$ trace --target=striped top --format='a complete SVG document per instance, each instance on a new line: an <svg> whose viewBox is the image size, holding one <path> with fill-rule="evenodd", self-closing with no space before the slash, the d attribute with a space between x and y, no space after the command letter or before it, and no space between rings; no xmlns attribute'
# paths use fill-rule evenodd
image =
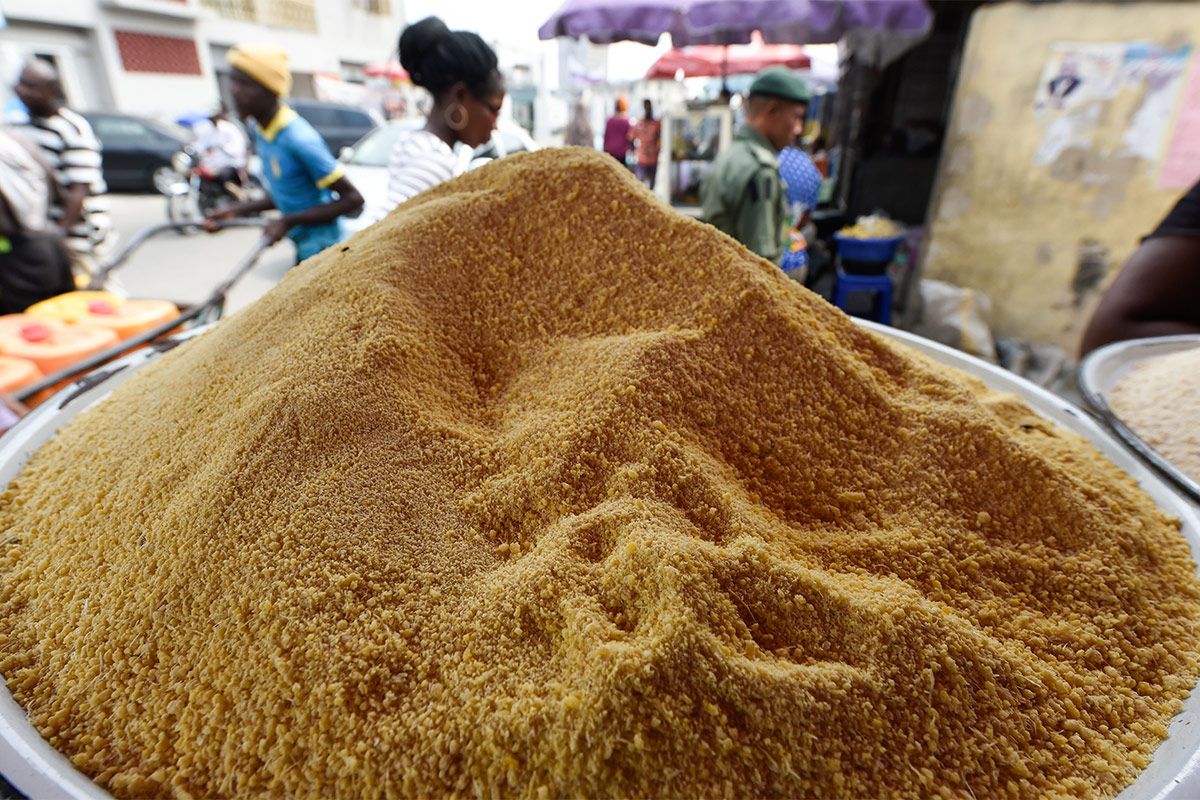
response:
<svg viewBox="0 0 1200 800"><path fill-rule="evenodd" d="M50 177L43 165L39 163L28 145L17 140L13 134L0 128L0 195L6 203L15 221L20 227L19 233L36 233L45 229L48 218L50 191Z"/></svg>
<svg viewBox="0 0 1200 800"><path fill-rule="evenodd" d="M67 232L67 243L74 252L91 253L107 238L111 226L108 215L109 204L105 194L107 190L101 171L101 147L88 122L81 116L65 108L60 108L59 112L49 117L26 116L12 119L12 123L41 149L59 184L64 190L83 183L89 187L89 195L84 201L83 218ZM63 207L57 203L50 210L51 219L57 221L63 217Z"/></svg>
<svg viewBox="0 0 1200 800"><path fill-rule="evenodd" d="M393 148L389 161L388 171L389 175L387 200L377 218L381 218L408 199L453 177L456 171L458 160L452 148L434 134L423 129L403 134Z"/></svg>

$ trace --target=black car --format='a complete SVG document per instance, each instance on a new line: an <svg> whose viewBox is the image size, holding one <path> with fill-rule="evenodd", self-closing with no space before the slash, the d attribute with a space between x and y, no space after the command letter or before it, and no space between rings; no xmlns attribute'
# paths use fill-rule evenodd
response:
<svg viewBox="0 0 1200 800"><path fill-rule="evenodd" d="M84 112L84 116L90 124L102 147L102 172L109 189L118 191L155 192L153 176L158 169L170 166L171 157L189 141L184 133L165 124L141 116L112 112Z"/></svg>
<svg viewBox="0 0 1200 800"><path fill-rule="evenodd" d="M343 148L351 146L377 126L377 121L367 112L357 107L330 102L294 98L287 101L290 106L313 126L335 156L339 154Z"/></svg>

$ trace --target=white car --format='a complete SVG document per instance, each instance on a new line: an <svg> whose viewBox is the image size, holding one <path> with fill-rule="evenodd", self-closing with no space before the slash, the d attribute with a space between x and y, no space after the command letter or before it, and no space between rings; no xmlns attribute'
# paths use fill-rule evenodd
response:
<svg viewBox="0 0 1200 800"><path fill-rule="evenodd" d="M352 147L344 148L339 157L345 167L346 176L365 198L362 211L358 216L345 218L344 223L348 231L352 233L365 228L369 221L380 218L386 202L388 182L388 164L392 150L402 134L425 127L425 119L416 117L392 121L370 132ZM514 125L501 125L493 134L491 141L473 150L460 144L454 148L459 160L456 175L483 165L495 159L519 152L538 150L539 146L524 129Z"/></svg>

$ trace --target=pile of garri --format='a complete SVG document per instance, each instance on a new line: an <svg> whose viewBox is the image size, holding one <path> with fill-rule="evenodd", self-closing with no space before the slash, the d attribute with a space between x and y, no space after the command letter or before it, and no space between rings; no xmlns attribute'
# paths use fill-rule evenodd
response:
<svg viewBox="0 0 1200 800"><path fill-rule="evenodd" d="M571 148L510 157L419 196L359 236L303 264L260 301L146 368L41 448L0 500L0 673L44 737L118 797L697 797L1112 797L1146 765L1200 669L1200 582L1177 523L1084 441L1041 420L1020 402L881 340L714 229L670 211L608 157Z"/></svg>

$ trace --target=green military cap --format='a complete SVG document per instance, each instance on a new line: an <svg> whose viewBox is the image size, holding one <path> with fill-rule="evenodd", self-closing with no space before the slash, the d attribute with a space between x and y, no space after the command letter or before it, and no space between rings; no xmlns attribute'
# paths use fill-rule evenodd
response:
<svg viewBox="0 0 1200 800"><path fill-rule="evenodd" d="M781 66L773 66L760 71L755 77L748 92L752 95L762 95L776 97L795 102L806 103L810 102L810 93L805 83L790 70Z"/></svg>

